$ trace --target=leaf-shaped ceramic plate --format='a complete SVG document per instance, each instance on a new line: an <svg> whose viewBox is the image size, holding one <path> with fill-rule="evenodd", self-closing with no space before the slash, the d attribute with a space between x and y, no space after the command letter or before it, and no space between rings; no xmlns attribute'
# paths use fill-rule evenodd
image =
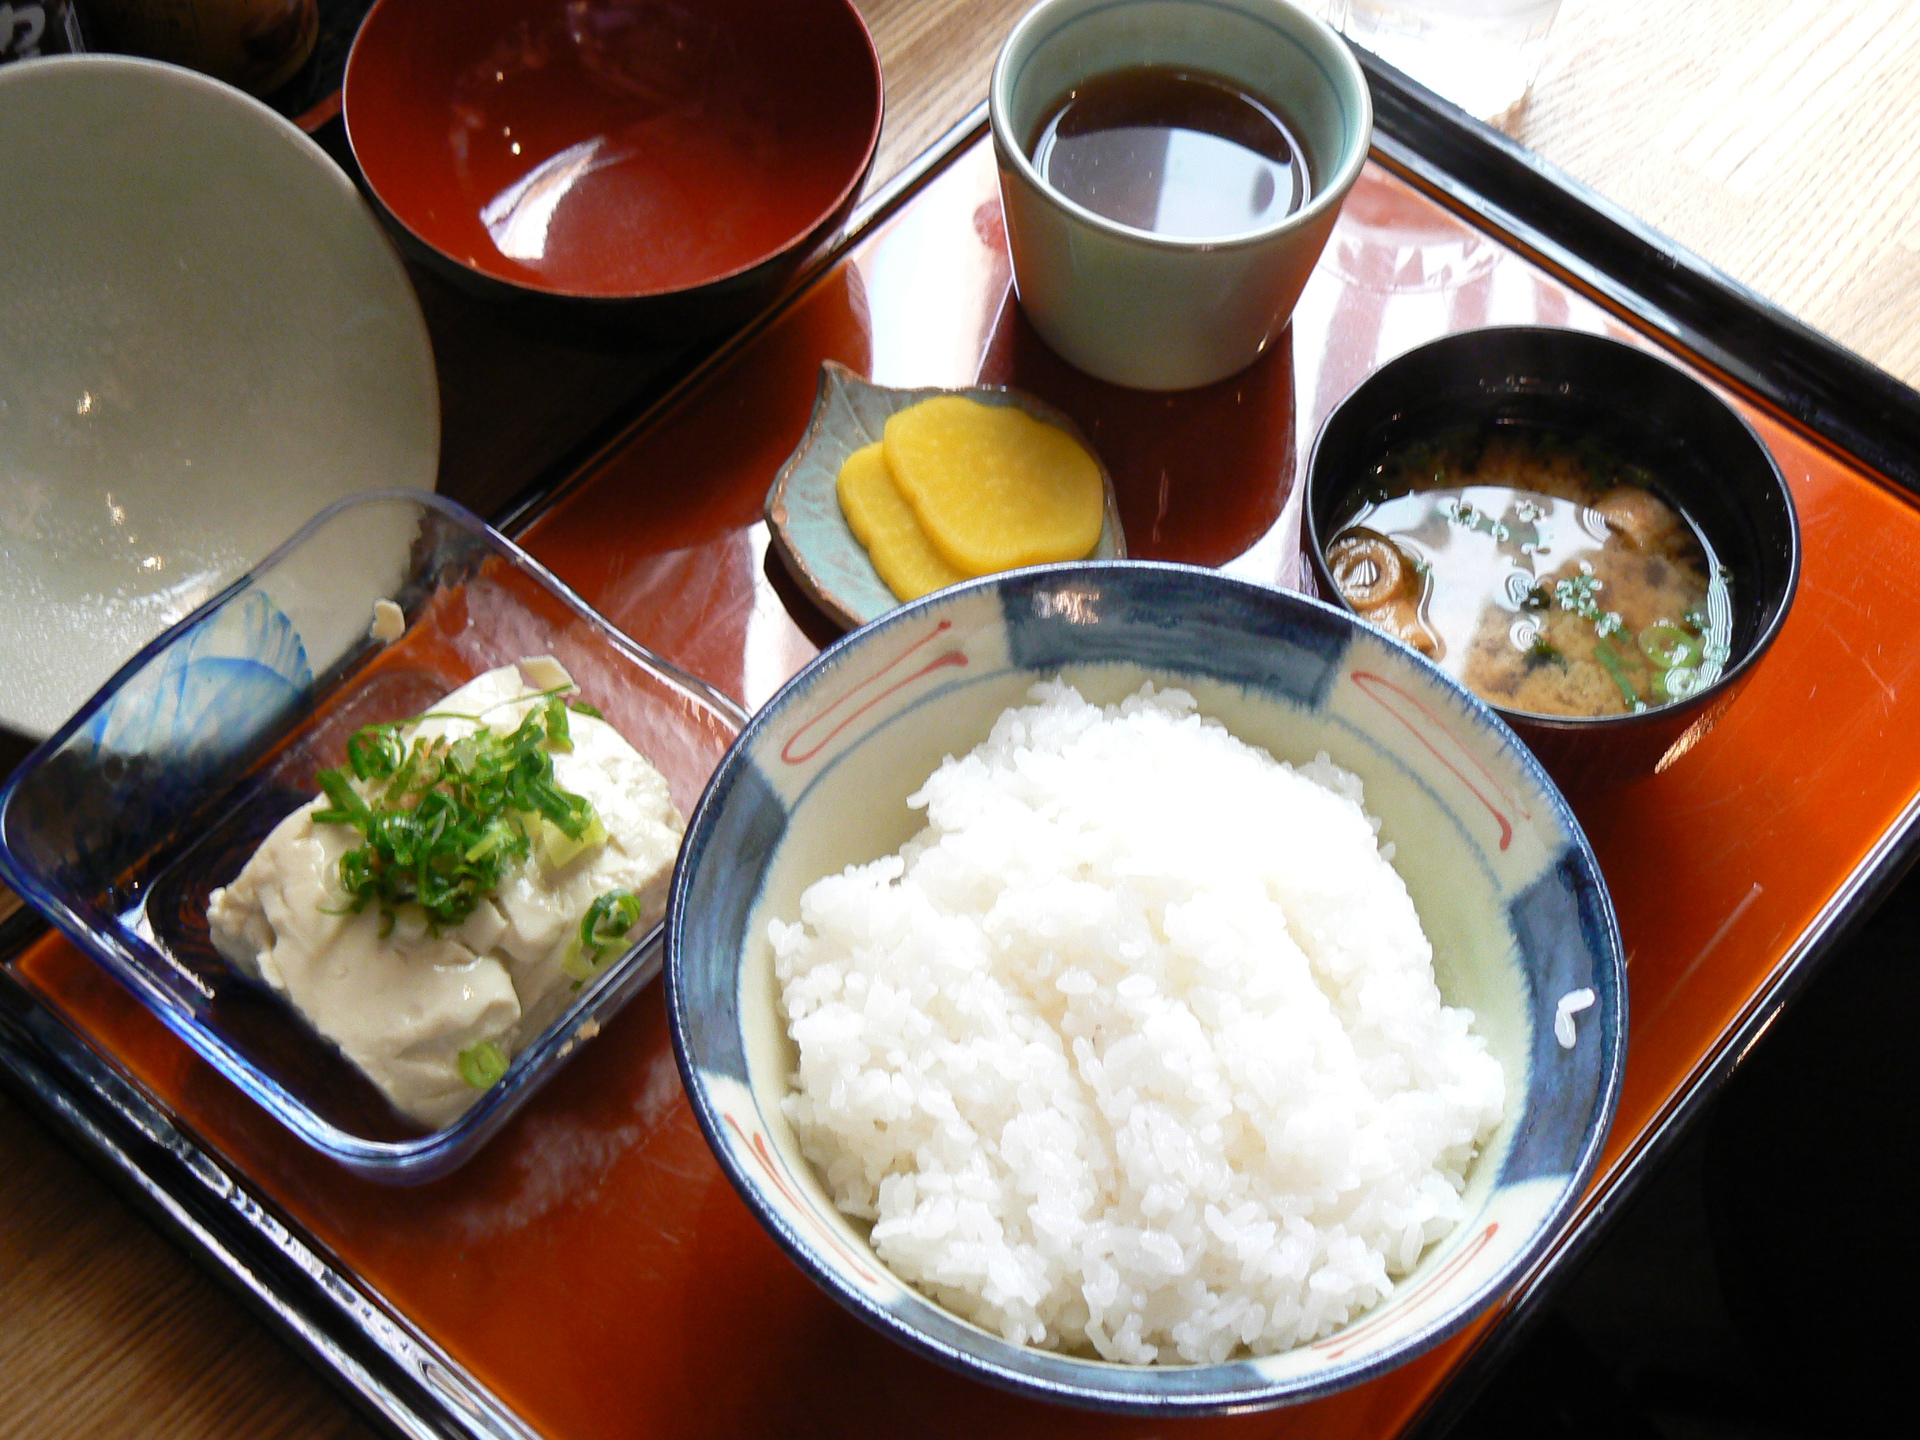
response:
<svg viewBox="0 0 1920 1440"><path fill-rule="evenodd" d="M827 615L850 628L878 618L901 603L874 569L866 551L848 527L838 501L837 484L840 467L852 452L879 440L889 417L922 400L942 394L959 394L987 405L1013 406L1074 436L1093 455L1093 448L1069 418L1028 394L1000 387L898 389L873 385L842 364L823 362L816 401L804 439L780 471L768 494L765 511L776 549L798 584ZM1090 558L1124 560L1126 552L1111 476L1100 463L1105 499L1101 536Z"/></svg>

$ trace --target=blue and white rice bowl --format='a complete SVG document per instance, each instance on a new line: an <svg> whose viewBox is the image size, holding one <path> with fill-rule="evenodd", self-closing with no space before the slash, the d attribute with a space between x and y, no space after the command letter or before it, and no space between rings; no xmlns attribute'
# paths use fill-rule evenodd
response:
<svg viewBox="0 0 1920 1440"><path fill-rule="evenodd" d="M1546 773L1491 710L1421 656L1319 601L1177 565L1092 562L1012 572L935 593L847 636L802 671L756 716L724 760L691 821L675 878L665 941L670 1024L686 1088L707 1138L732 1182L792 1259L844 1306L912 1349L974 1377L1032 1396L1113 1411L1194 1414L1275 1406L1341 1390L1413 1357L1461 1327L1542 1257L1582 1194L1614 1112L1625 1056L1625 968L1614 914L1590 846ZM965 754L1038 682L1062 674L1095 703L1114 703L1149 680L1191 691L1202 712L1282 761L1310 762L1319 751L1358 775L1435 950L1435 976L1447 1004L1468 1006L1507 1078L1506 1114L1468 1172L1463 1217L1376 1306L1328 1336L1285 1352L1217 1364L1132 1366L1012 1344L927 1299L877 1260L863 1224L840 1214L780 1108L796 1059L782 1016L767 922L798 915L800 893L816 879L894 852L926 823L905 801L947 755ZM1595 999L1572 1020L1570 1046L1562 999L1584 989Z"/></svg>

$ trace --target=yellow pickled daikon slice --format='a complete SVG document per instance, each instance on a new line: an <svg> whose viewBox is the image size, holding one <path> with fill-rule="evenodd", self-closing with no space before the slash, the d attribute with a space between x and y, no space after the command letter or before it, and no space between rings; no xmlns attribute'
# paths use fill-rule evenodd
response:
<svg viewBox="0 0 1920 1440"><path fill-rule="evenodd" d="M990 406L959 396L938 396L896 412L886 423L883 444L893 479L935 550L953 567L974 577L1026 565L1083 558L1095 548L1102 529L1104 489L1098 463L1072 436L1011 406Z"/></svg>
<svg viewBox="0 0 1920 1440"><path fill-rule="evenodd" d="M895 484L879 441L851 453L840 469L837 485L840 506L856 539L866 548L877 573L899 600L908 601L969 578L945 562L933 547Z"/></svg>

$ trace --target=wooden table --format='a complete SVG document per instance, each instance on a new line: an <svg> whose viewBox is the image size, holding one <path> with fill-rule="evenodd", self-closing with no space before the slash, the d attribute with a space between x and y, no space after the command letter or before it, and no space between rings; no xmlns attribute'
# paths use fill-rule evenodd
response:
<svg viewBox="0 0 1920 1440"><path fill-rule="evenodd" d="M1920 150L1882 142L1920 127L1920 5L1907 0L1703 0L1678 8L1645 0L1566 0L1533 99L1509 128L1536 151L1767 297L1911 384L1920 384ZM14 1104L0 1097L0 1437L371 1437L372 1431L313 1373ZM485 510L502 503L526 476L563 458L598 421L642 392L658 364L532 344L425 281L422 292L440 359L446 432L441 487ZM888 118L870 189L882 185L979 102L998 42L1028 0L862 0L888 77Z"/></svg>

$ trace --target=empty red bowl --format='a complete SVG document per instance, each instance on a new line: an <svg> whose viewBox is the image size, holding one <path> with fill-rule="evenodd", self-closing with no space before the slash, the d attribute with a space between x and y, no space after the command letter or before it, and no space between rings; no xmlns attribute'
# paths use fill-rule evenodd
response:
<svg viewBox="0 0 1920 1440"><path fill-rule="evenodd" d="M872 37L848 0L381 0L366 16L345 72L343 105L350 142L367 184L410 254L471 291L587 322L609 321L670 339L744 317L771 297L806 255L844 220L871 163L880 130L883 90Z"/></svg>

